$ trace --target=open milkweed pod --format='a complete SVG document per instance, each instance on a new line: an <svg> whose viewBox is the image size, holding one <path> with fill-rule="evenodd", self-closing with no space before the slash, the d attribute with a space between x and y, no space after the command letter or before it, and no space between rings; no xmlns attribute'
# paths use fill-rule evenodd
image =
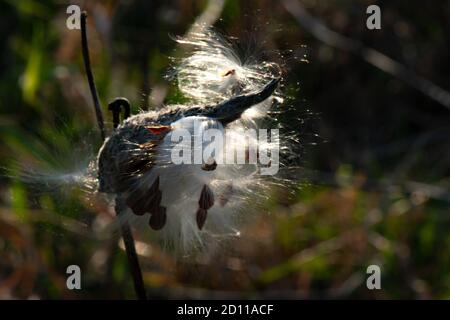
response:
<svg viewBox="0 0 450 320"><path fill-rule="evenodd" d="M244 129L258 129L256 123L250 119L243 123L243 116L248 110L263 105L270 107L275 91L280 83L280 78L260 73L248 66L230 64L228 60L219 63L220 59L228 58L219 54L209 67L215 73L227 66L219 76L228 78L225 85L235 86L233 82L239 78L239 89L222 92L220 88L225 83L206 88L202 81L204 74L188 64L204 55L197 50L192 57L181 63L179 76L179 86L183 86L185 75L182 68L191 75L198 71L196 82L198 90L188 97L193 98L193 104L167 106L158 111L143 112L130 117L123 122L104 143L99 152L97 161L98 167L99 191L103 193L118 195L124 198L128 209L128 216L139 221L138 226L146 225L148 230L153 230L152 234L160 238L166 246L185 253L203 246L206 238L239 234L237 227L238 214L242 213L245 202L255 189L267 187L259 174L259 169L256 163L248 164L224 163L226 151L225 145L242 154L248 151ZM174 163L174 150L181 145L179 133L184 132L193 138L204 137L209 130L214 130L224 136L234 137L216 150L214 156L198 161ZM192 154L195 158L196 148L205 149L211 141L201 140L199 144L193 143ZM217 93L212 100L201 94L197 95L202 89L204 93L214 89ZM256 138L251 138L253 143L257 148L259 142ZM182 141L191 147L191 140ZM206 46L202 50L210 51L210 47Z"/></svg>

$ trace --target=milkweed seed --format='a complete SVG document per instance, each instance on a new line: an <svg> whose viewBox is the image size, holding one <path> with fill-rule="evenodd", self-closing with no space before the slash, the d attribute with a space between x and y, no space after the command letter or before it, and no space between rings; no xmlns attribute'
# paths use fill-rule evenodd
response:
<svg viewBox="0 0 450 320"><path fill-rule="evenodd" d="M208 210L210 208L214 205L214 195L211 189L206 185L204 185L202 189L199 201L199 207L202 209Z"/></svg>
<svg viewBox="0 0 450 320"><path fill-rule="evenodd" d="M151 215L149 222L150 227L154 230L159 230L163 228L166 222L167 217L166 212L166 208L164 207L159 207L158 210L157 210L153 213Z"/></svg>
<svg viewBox="0 0 450 320"><path fill-rule="evenodd" d="M207 217L207 210L199 208L197 211L196 216L197 225L200 230L202 230L203 227Z"/></svg>

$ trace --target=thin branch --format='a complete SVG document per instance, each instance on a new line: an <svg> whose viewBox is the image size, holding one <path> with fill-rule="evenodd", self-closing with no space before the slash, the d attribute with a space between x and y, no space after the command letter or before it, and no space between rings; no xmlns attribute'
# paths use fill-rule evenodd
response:
<svg viewBox="0 0 450 320"><path fill-rule="evenodd" d="M130 226L125 216L127 206L124 200L121 196L117 196L116 199L115 209L120 225L122 235L124 240L125 250L127 254L129 266L131 270L131 273L133 278L135 291L137 296L139 300L146 300L146 293L141 270L136 252L134 239L131 230Z"/></svg>
<svg viewBox="0 0 450 320"><path fill-rule="evenodd" d="M450 93L446 90L433 83L433 82L419 75L393 59L378 51L372 48L364 46L361 42L342 35L328 28L320 21L310 14L298 0L283 0L282 2L287 11L296 19L298 23L302 26L317 39L330 46L349 52L358 56L370 64L387 73L400 79L411 86L450 110Z"/></svg>
<svg viewBox="0 0 450 320"><path fill-rule="evenodd" d="M135 244L129 223L124 217L126 210L126 205L122 198L119 195L116 199L115 209L120 224L122 236L124 240L125 248L131 273L133 278L134 288L138 299L142 300L146 300L146 293L138 258L135 248ZM87 15L84 11L81 16L81 29L82 43L83 57L88 80L91 93L93 98L97 120L103 142L105 139L105 131L102 111L98 96L90 63L86 29L86 21Z"/></svg>
<svg viewBox="0 0 450 320"><path fill-rule="evenodd" d="M87 14L84 10L81 15L81 32L82 50L84 63L87 77L89 85L93 100L98 126L100 130L102 140L104 141L106 136L105 134L104 121L101 107L98 96L90 63L88 43L87 40L86 24Z"/></svg>

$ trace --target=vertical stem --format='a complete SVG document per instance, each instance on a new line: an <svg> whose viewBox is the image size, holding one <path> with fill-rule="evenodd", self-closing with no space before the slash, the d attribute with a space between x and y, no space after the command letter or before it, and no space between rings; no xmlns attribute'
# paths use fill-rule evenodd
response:
<svg viewBox="0 0 450 320"><path fill-rule="evenodd" d="M122 236L124 240L125 248L130 269L133 279L135 291L138 299L142 300L146 300L146 294L139 262L135 248L135 244L131 230L127 220L125 219L124 215L126 211L126 205L123 199L119 195L116 199L115 210L120 223ZM98 96L90 63L89 54L89 50L87 41L86 22L87 15L86 12L82 12L81 17L81 34L83 58L89 85L94 104L98 126L100 130L102 141L104 141L106 136L105 133L104 123L102 111Z"/></svg>
<svg viewBox="0 0 450 320"><path fill-rule="evenodd" d="M90 63L89 51L88 46L87 39L86 24L87 14L84 10L81 15L81 32L82 50L84 63L87 77L94 104L97 121L101 136L102 140L105 140L105 132L103 116L102 111L99 100Z"/></svg>
<svg viewBox="0 0 450 320"><path fill-rule="evenodd" d="M115 209L117 216L119 220L122 235L124 240L125 250L127 254L129 266L131 270L131 273L133 278L135 291L137 296L139 300L146 300L146 293L143 281L142 274L139 263L136 251L133 237L130 226L125 216L126 208L127 208L124 199L120 195L116 197Z"/></svg>

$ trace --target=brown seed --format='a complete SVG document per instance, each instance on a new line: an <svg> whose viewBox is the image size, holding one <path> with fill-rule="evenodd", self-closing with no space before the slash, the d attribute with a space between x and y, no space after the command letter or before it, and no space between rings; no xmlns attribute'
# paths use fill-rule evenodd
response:
<svg viewBox="0 0 450 320"><path fill-rule="evenodd" d="M216 160L212 158L209 158L207 162L206 162L202 165L201 169L207 171L212 171L216 169L217 165Z"/></svg>
<svg viewBox="0 0 450 320"><path fill-rule="evenodd" d="M147 204L147 212L153 213L153 212L157 211L160 206L162 198L162 192L159 190L157 190L150 198Z"/></svg>
<svg viewBox="0 0 450 320"><path fill-rule="evenodd" d="M197 210L196 217L197 225L200 230L202 230L203 227L207 217L207 210L200 208Z"/></svg>
<svg viewBox="0 0 450 320"><path fill-rule="evenodd" d="M211 189L205 184L202 189L202 190L199 201L199 207L202 209L208 210L209 209L214 205L214 195Z"/></svg>
<svg viewBox="0 0 450 320"><path fill-rule="evenodd" d="M147 191L140 189L136 190L129 195L126 201L127 206L131 208L134 214L138 215L142 215L146 212L151 212L156 211L159 207L161 201L162 195L161 191L159 189L159 175L155 180L152 185Z"/></svg>
<svg viewBox="0 0 450 320"><path fill-rule="evenodd" d="M160 207L154 212L153 212L150 218L149 223L150 227L154 230L159 230L163 228L166 222L167 217L166 212L166 208L164 207Z"/></svg>
<svg viewBox="0 0 450 320"><path fill-rule="evenodd" d="M144 214L146 212L146 208L145 204L142 200L143 196L143 191L138 189L129 194L126 200L126 203L128 207L132 209L133 213L140 216Z"/></svg>

